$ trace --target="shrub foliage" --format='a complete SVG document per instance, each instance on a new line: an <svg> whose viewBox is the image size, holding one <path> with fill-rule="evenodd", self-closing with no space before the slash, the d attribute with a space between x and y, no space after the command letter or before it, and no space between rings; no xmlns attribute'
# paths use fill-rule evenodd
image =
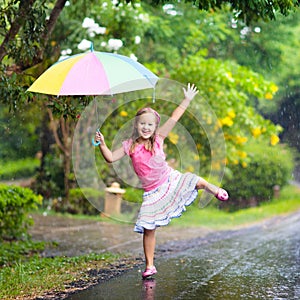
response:
<svg viewBox="0 0 300 300"><path fill-rule="evenodd" d="M248 165L243 167L239 164L231 166L230 173L226 174L223 181L223 184L230 193L230 203L227 203L233 208L243 208L257 205L261 202L267 201L272 199L274 195L274 187L278 187L281 188L286 185L291 178L293 167L293 156L290 150L282 145L276 147L263 145L257 143L248 145L249 156L251 156Z"/></svg>
<svg viewBox="0 0 300 300"><path fill-rule="evenodd" d="M14 186L9 186L0 184L0 240L12 240L21 238L27 236L27 230L29 226L33 224L33 220L29 217L27 213L32 210L36 209L42 202L42 196L34 194L34 193L31 189Z"/></svg>

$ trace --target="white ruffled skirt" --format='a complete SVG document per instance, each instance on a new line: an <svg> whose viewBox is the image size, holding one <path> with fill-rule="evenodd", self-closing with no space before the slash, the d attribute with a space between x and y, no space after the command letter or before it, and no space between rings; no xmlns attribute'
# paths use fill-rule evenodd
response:
<svg viewBox="0 0 300 300"><path fill-rule="evenodd" d="M191 173L187 173L183 174L176 170L172 170L168 180L159 187L147 192L143 193L143 200L134 229L135 232L144 233L144 229L154 230L157 227L168 225L172 218L178 218L186 210L186 206L188 206L198 197L198 190L196 189L196 185L199 180L199 177Z"/></svg>

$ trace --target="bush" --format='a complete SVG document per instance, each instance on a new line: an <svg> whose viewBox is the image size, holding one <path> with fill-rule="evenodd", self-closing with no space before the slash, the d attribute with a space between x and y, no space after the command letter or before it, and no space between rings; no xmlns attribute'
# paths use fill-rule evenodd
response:
<svg viewBox="0 0 300 300"><path fill-rule="evenodd" d="M39 167L40 163L39 159L26 158L26 159L17 160L17 161L0 162L0 180L10 180L23 178L27 178L32 176L35 175L37 168Z"/></svg>
<svg viewBox="0 0 300 300"><path fill-rule="evenodd" d="M137 203L142 203L143 198L142 198L144 191L140 189L128 187L126 189L126 193L122 195L123 200L130 202Z"/></svg>
<svg viewBox="0 0 300 300"><path fill-rule="evenodd" d="M33 224L33 220L27 216L27 212L37 208L42 202L42 197L33 193L32 189L13 186L7 186L1 184L0 187L0 240L11 240L26 236L28 227Z"/></svg>
<svg viewBox="0 0 300 300"><path fill-rule="evenodd" d="M261 202L271 200L274 194L274 187L278 186L281 188L286 185L291 177L293 168L293 157L291 152L287 147L280 145L275 147L263 145L257 143L248 145L247 152L251 159L247 166L235 165L230 167L230 173L225 175L223 182L223 186L230 192L230 202L223 206L230 207L231 209L238 208L243 208L252 206L256 206Z"/></svg>

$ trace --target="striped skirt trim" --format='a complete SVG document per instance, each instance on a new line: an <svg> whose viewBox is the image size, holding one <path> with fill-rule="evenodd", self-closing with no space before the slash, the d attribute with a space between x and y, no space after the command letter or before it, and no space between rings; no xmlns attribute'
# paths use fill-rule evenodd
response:
<svg viewBox="0 0 300 300"><path fill-rule="evenodd" d="M191 173L187 173L183 174L176 170L172 170L169 177L168 181L163 184L159 187L153 190L143 193L143 202L134 228L134 232L143 233L145 229L154 230L156 227L168 225L172 218L178 218L186 210L186 206L188 206L197 198L198 192L195 187L199 179L199 177Z"/></svg>

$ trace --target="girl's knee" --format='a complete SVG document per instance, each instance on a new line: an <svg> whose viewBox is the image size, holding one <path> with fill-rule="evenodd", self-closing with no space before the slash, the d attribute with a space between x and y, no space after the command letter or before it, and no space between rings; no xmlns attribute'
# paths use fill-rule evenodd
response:
<svg viewBox="0 0 300 300"><path fill-rule="evenodd" d="M196 189L205 189L208 183L207 181L200 177L199 178L199 179L196 185Z"/></svg>
<svg viewBox="0 0 300 300"><path fill-rule="evenodd" d="M151 230L147 229L144 229L144 235L147 236L151 236L155 234L155 229Z"/></svg>

